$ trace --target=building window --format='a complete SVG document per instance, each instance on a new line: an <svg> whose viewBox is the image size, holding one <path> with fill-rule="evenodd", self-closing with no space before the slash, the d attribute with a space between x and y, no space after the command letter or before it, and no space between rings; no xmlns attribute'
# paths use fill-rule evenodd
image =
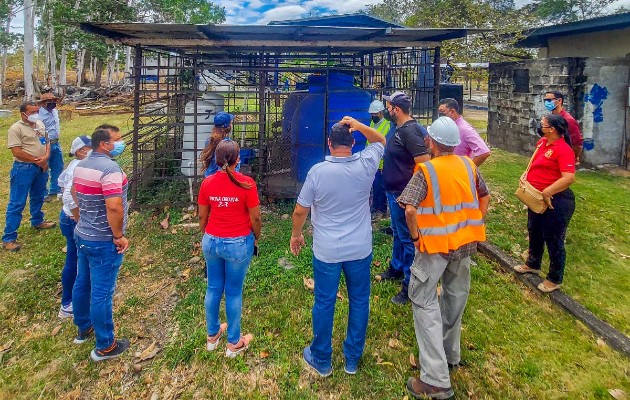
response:
<svg viewBox="0 0 630 400"><path fill-rule="evenodd" d="M513 74L514 88L514 92L519 93L530 93L529 86L529 69L515 69Z"/></svg>

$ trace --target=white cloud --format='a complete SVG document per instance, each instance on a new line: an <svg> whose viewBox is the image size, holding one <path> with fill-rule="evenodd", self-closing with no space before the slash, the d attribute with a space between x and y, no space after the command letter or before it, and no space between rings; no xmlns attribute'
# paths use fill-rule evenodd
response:
<svg viewBox="0 0 630 400"><path fill-rule="evenodd" d="M380 3L383 1L381 0L346 0L342 1L336 0L307 0L302 4L307 10L320 9L327 9L332 14L343 14L352 13L364 10L367 6Z"/></svg>
<svg viewBox="0 0 630 400"><path fill-rule="evenodd" d="M255 24L266 24L271 21L278 20L287 20L301 18L307 13L307 9L302 6L298 5L290 5L286 6L282 6L274 8L268 10L263 13L261 18Z"/></svg>

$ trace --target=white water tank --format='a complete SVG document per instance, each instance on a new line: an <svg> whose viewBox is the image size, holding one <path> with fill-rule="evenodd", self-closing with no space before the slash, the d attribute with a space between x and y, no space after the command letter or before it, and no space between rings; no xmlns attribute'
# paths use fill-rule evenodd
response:
<svg viewBox="0 0 630 400"><path fill-rule="evenodd" d="M209 137L213 128L214 117L216 113L224 110L224 99L222 95L214 93L204 93L203 98L187 102L185 106L184 127L182 150L181 173L187 176L194 176L200 165L199 157L205 146L205 142ZM195 101L197 109L195 114ZM195 132L195 124L196 126L196 135ZM195 155L195 147L196 149L196 158Z"/></svg>

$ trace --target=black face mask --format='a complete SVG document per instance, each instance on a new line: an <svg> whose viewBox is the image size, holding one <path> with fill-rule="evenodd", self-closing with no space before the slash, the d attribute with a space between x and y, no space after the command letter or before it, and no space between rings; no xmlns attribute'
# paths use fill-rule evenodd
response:
<svg viewBox="0 0 630 400"><path fill-rule="evenodd" d="M51 110L55 109L57 104L55 102L51 102L46 104L46 109L49 111L53 111Z"/></svg>
<svg viewBox="0 0 630 400"><path fill-rule="evenodd" d="M544 136L544 131L543 133L542 125L539 123L537 127L537 131L536 131L539 136L542 137Z"/></svg>
<svg viewBox="0 0 630 400"><path fill-rule="evenodd" d="M377 116L371 116L371 119L374 124L376 124L382 119Z"/></svg>

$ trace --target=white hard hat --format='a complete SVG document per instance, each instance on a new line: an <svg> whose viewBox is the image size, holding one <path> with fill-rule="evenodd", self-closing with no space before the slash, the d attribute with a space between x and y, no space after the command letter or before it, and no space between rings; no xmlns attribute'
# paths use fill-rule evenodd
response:
<svg viewBox="0 0 630 400"><path fill-rule="evenodd" d="M372 101L369 107L368 112L372 114L378 113L384 110L385 108L381 100L375 100L373 101Z"/></svg>
<svg viewBox="0 0 630 400"><path fill-rule="evenodd" d="M453 120L449 117L443 116L435 120L427 129L429 136L437 142L446 146L454 147L460 144L461 142L459 129Z"/></svg>

